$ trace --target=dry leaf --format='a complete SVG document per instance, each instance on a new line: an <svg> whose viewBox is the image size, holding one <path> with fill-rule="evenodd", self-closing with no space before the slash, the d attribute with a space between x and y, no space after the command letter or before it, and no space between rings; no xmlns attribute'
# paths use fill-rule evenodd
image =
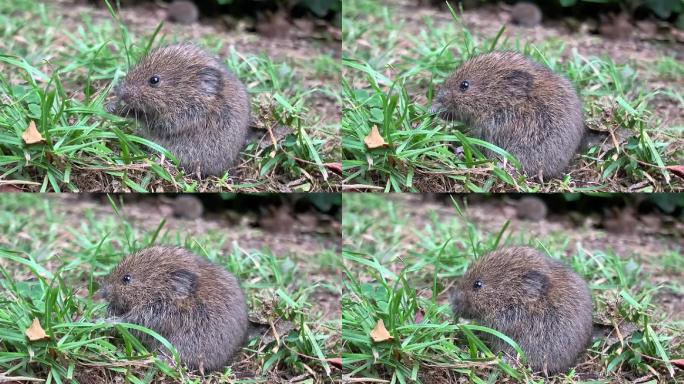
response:
<svg viewBox="0 0 684 384"><path fill-rule="evenodd" d="M326 168L339 175L342 175L342 164L339 162L335 163L324 163L324 165Z"/></svg>
<svg viewBox="0 0 684 384"><path fill-rule="evenodd" d="M7 192L23 192L22 189L14 185L10 184L0 184L0 193Z"/></svg>
<svg viewBox="0 0 684 384"><path fill-rule="evenodd" d="M393 337L389 333L385 327L384 323L382 319L379 319L375 327L370 333L370 335L374 342L381 342L389 340L393 340Z"/></svg>
<svg viewBox="0 0 684 384"><path fill-rule="evenodd" d="M676 366L680 368L680 369L684 369L684 359L674 359L676 360L671 360L671 363Z"/></svg>
<svg viewBox="0 0 684 384"><path fill-rule="evenodd" d="M425 316L425 312L421 309L420 309L416 312L415 316L414 323L419 324L423 322Z"/></svg>
<svg viewBox="0 0 684 384"><path fill-rule="evenodd" d="M334 358L330 358L324 359L329 363L337 368L342 369L342 358L338 357Z"/></svg>
<svg viewBox="0 0 684 384"><path fill-rule="evenodd" d="M22 137L26 144L32 144L46 141L41 134L37 129L34 121L30 121L28 128L23 132Z"/></svg>
<svg viewBox="0 0 684 384"><path fill-rule="evenodd" d="M370 150L371 149L382 147L387 147L388 145L384 139L379 133L377 125L374 125L371 130L370 134L364 138L364 142Z"/></svg>
<svg viewBox="0 0 684 384"><path fill-rule="evenodd" d="M666 168L676 175L680 177L680 178L684 178L684 165L675 165L671 166L666 166Z"/></svg>
<svg viewBox="0 0 684 384"><path fill-rule="evenodd" d="M25 332L30 341L34 341L48 339L49 337L45 332L37 318L34 319L30 327Z"/></svg>

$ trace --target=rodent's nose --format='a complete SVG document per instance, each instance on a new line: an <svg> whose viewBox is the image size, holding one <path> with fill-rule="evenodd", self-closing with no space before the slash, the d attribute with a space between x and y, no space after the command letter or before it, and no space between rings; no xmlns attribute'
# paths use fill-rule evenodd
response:
<svg viewBox="0 0 684 384"><path fill-rule="evenodd" d="M431 114L436 114L441 112L444 108L443 102L444 96L444 92L443 90L439 90L435 96L429 110L430 115Z"/></svg>
<svg viewBox="0 0 684 384"><path fill-rule="evenodd" d="M463 296L461 292L460 291L456 291L451 294L451 303L452 309L455 315L457 315L462 311L463 301Z"/></svg>
<svg viewBox="0 0 684 384"><path fill-rule="evenodd" d="M106 285L102 285L98 291L97 290L95 294L93 297L94 300L108 300L108 295L109 293L108 288Z"/></svg>
<svg viewBox="0 0 684 384"><path fill-rule="evenodd" d="M124 86L120 85L119 85L114 88L114 92L117 98L122 101L126 103L128 103L130 98L130 93Z"/></svg>

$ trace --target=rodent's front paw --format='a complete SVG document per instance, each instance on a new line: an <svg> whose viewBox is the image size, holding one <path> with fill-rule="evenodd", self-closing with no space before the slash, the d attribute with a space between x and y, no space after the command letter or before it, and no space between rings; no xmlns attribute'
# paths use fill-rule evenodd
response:
<svg viewBox="0 0 684 384"><path fill-rule="evenodd" d="M123 322L122 318L117 316L112 316L103 319L103 322L109 324L117 324Z"/></svg>
<svg viewBox="0 0 684 384"><path fill-rule="evenodd" d="M119 102L116 100L110 100L112 101L105 102L104 107L105 111L109 113L118 115L120 110L121 110L121 106Z"/></svg>

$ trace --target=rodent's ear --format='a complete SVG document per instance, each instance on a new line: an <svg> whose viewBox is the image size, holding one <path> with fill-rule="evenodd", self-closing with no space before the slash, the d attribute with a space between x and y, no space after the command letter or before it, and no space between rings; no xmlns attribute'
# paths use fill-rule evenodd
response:
<svg viewBox="0 0 684 384"><path fill-rule="evenodd" d="M198 70L199 81L201 89L206 93L215 94L219 93L222 87L222 75L219 69L214 68L210 67L203 67Z"/></svg>
<svg viewBox="0 0 684 384"><path fill-rule="evenodd" d="M521 70L512 70L508 75L504 76L504 80L511 86L513 91L522 95L527 95L531 92L533 85L533 76L528 72Z"/></svg>
<svg viewBox="0 0 684 384"><path fill-rule="evenodd" d="M197 287L197 275L187 270L181 269L171 273L171 286L174 292L177 296L181 298L189 296L195 292Z"/></svg>
<svg viewBox="0 0 684 384"><path fill-rule="evenodd" d="M548 277L544 274L540 272L536 271L531 271L524 274L522 278L523 290L527 293L528 297L532 297L538 299L544 297L547 293L549 286L549 281Z"/></svg>

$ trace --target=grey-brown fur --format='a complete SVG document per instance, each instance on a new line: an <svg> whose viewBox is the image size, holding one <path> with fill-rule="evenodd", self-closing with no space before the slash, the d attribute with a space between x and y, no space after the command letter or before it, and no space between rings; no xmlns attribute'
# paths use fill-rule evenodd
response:
<svg viewBox="0 0 684 384"><path fill-rule="evenodd" d="M197 21L199 17L199 11L196 5L192 1L186 0L175 0L168 6L167 13L168 19L182 24L191 24Z"/></svg>
<svg viewBox="0 0 684 384"><path fill-rule="evenodd" d="M505 247L482 256L469 269L456 286L451 300L454 313L458 316L476 320L482 325L498 330L515 340L525 353L532 369L552 374L563 372L573 366L579 354L583 352L590 341L592 330L592 302L590 292L585 281L567 266L530 247ZM495 352L502 351L511 356L517 355L510 346L499 338L485 334L485 339Z"/></svg>
<svg viewBox="0 0 684 384"><path fill-rule="evenodd" d="M517 2L513 7L511 11L511 20L516 24L527 27L533 27L540 24L542 19L542 13L538 6L535 4L527 2Z"/></svg>
<svg viewBox="0 0 684 384"><path fill-rule="evenodd" d="M173 209L173 216L181 218L193 220L201 217L203 213L204 209L203 203L197 196L190 194L180 194L174 199L172 203Z"/></svg>
<svg viewBox="0 0 684 384"><path fill-rule="evenodd" d="M518 200L516 208L516 213L517 217L524 220L537 221L543 220L547 214L547 209L546 205L543 200L535 196L531 195L529 196L525 196Z"/></svg>
<svg viewBox="0 0 684 384"><path fill-rule="evenodd" d="M243 293L236 278L222 268L182 248L163 246L154 246L125 257L103 282L101 294L109 302L108 313L118 321L142 325L159 333L175 346L183 362L191 369L199 369L206 372L220 369L227 365L246 340L248 329L247 309ZM154 339L141 333L136 333L149 349L160 348L159 343ZM131 281L125 282L125 276L129 276Z"/></svg>
<svg viewBox="0 0 684 384"><path fill-rule="evenodd" d="M521 163L524 171L531 176L537 176L541 172L544 178L560 177L577 151L585 131L580 100L572 84L565 78L554 73L546 67L516 52L496 51L475 57L467 61L446 81L437 94L432 110L444 119L463 121L470 129L472 135L501 147L516 157ZM468 86L463 90L464 80Z"/></svg>
<svg viewBox="0 0 684 384"><path fill-rule="evenodd" d="M121 84L115 88L116 102L107 107L112 113L135 118L143 125L145 136L163 146L176 156L186 172L195 172L198 168L201 174L221 176L234 165L247 139L250 120L250 103L248 93L239 79L214 57L193 44L187 43L163 47L153 50L128 73ZM149 82L156 75L159 81L156 85Z"/></svg>

